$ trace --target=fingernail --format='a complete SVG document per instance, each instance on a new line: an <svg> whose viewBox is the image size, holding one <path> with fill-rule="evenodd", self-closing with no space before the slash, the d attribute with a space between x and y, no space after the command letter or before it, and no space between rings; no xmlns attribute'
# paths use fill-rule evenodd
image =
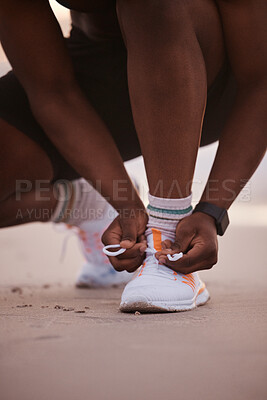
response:
<svg viewBox="0 0 267 400"><path fill-rule="evenodd" d="M127 239L123 240L120 242L120 244L122 248L127 248L125 249L130 248L132 247L134 243L131 241Z"/></svg>

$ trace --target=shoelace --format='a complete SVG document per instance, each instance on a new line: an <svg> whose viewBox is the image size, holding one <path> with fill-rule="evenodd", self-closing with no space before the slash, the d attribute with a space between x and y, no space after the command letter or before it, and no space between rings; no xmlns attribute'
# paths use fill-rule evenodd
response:
<svg viewBox="0 0 267 400"><path fill-rule="evenodd" d="M154 248L148 247L145 251L147 256L151 256L151 260L146 260L140 270L137 276L140 276L146 273L147 269L145 266L149 267L149 271L150 275L153 269L158 277L158 274L165 276L167 275L168 278L172 277L173 281L177 281L177 272L171 270L171 269L164 265L159 264L159 260L154 255L158 252ZM121 248L119 244L109 245L103 248L103 253L109 256L116 256L124 253L127 249ZM179 259L183 257L183 253L181 252L172 255L168 254L167 256L169 260L173 261L177 261ZM119 250L115 251L109 251L109 249L114 249L114 248Z"/></svg>
<svg viewBox="0 0 267 400"><path fill-rule="evenodd" d="M114 244L116 245L108 245L103 248L103 253L107 255L108 256L117 256L122 254L127 250L123 248L118 244ZM171 255L169 254L168 253L167 258L171 261L176 261L183 257L183 253L182 252ZM147 255L152 255L154 259L157 263L157 265L159 261L156 259L155 255L157 252L158 251L153 248L149 247L144 251L148 254ZM110 251L108 250L113 248L118 248L118 250L116 251Z"/></svg>
<svg viewBox="0 0 267 400"><path fill-rule="evenodd" d="M58 232L63 232L65 233L65 237L64 237L61 251L60 258L60 262L63 262L65 258L69 241L70 238L75 236L79 234L79 227L69 226L66 224L60 224L62 226L58 229L54 229ZM59 224L55 224L58 225L60 225Z"/></svg>

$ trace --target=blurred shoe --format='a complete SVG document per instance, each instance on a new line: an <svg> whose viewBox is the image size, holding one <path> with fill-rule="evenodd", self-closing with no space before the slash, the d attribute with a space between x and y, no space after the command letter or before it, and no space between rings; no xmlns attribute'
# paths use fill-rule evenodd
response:
<svg viewBox="0 0 267 400"><path fill-rule="evenodd" d="M115 210L88 182L81 178L68 184L60 184L59 187L62 193L62 200L58 205L51 220L55 222L62 222L62 214L64 217L64 221L68 221L64 225L72 232L76 233L78 237L82 252L86 260L78 277L76 283L76 287L104 287L118 285L127 283L133 276L125 271L121 272L117 272L110 263L108 257L102 253L103 245L100 238L105 230L118 214ZM65 210L68 209L67 217L65 217ZM63 254L65 249L63 245Z"/></svg>
<svg viewBox="0 0 267 400"><path fill-rule="evenodd" d="M147 236L148 245L147 256L143 265L137 276L125 286L121 299L120 310L124 312L174 312L191 310L198 306L203 305L209 300L209 294L204 284L200 279L197 272L186 275L178 273L163 265L161 265L155 257L155 253L159 250L158 246L163 240L167 239L158 229L152 229L152 233Z"/></svg>
<svg viewBox="0 0 267 400"><path fill-rule="evenodd" d="M102 225L98 220L92 221L84 222L77 232L83 255L86 257L86 261L81 270L76 281L76 286L80 288L91 288L116 286L125 284L131 280L133 274L131 274L126 271L119 272L115 270L109 261L108 257L102 252L103 246L101 240L101 236L103 232Z"/></svg>

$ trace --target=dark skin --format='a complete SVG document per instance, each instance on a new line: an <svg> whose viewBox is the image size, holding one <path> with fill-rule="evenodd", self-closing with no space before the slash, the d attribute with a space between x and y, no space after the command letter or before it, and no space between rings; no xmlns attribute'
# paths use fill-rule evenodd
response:
<svg viewBox="0 0 267 400"><path fill-rule="evenodd" d="M122 0L117 2L117 10L128 53L128 65L129 85L134 118L146 165L150 191L153 195L165 197L186 197L190 192L205 106L207 89L218 73L225 57L224 38L232 67L239 85L239 93L230 119L220 140L219 149L208 184L202 198L221 206L228 208L241 189L240 180L250 178L264 154L266 146L265 126L266 90L266 31L264 21L267 14L265 1L218 1L220 16L213 0L191 2L191 8L179 1L148 1ZM64 50L60 32L46 2L13 0L0 2L0 37L8 56L30 99L35 116L48 135L65 157L81 174L93 182L101 178L103 194L111 198L111 205L120 210L134 210L134 215L129 218L122 215L114 221L103 237L104 244L121 243L122 247L131 248L121 256L109 258L116 269L132 271L140 265L145 247L142 236L147 221L143 207L137 197L125 205L112 200L111 179L127 179L126 190L133 191L122 166L122 161L108 132L90 106L83 98L75 82L67 54ZM175 244L163 243L163 249L158 258L177 272L190 273L196 270L210 268L217 262L217 236L213 219L204 214L197 213L181 221L177 228ZM90 14L72 14L73 19L86 34L100 40L106 39L108 35L118 35L119 31L114 15L114 1L68 1L70 5ZM167 260L166 253L186 252L182 259L174 263ZM90 153L108 161L104 164L89 166ZM232 179L233 196L229 200L229 186L222 185L225 179ZM28 64L24 56L30 45L31 58ZM173 181L179 180L179 191L174 188L170 193ZM158 193L158 180L163 180L163 193ZM72 133L74 129L79 134L74 143ZM37 53L41 40L42 57ZM36 33L37 43L32 38L32 30ZM53 69L50 63L43 63L53 58ZM18 41L18 27L22 33ZM161 74L167 67L169 74ZM178 57L173 57L174 48ZM43 49L48 52L44 58ZM220 23L222 17L223 31ZM155 40L159 31L161 35Z"/></svg>
<svg viewBox="0 0 267 400"><path fill-rule="evenodd" d="M64 156L82 176L91 181L96 187L96 181L101 179L103 195L111 198L111 204L116 208L120 209L122 204L112 198L113 180L125 179L127 190L132 191L132 186L125 170L119 153L106 127L89 103L85 99L76 82L69 57L58 25L49 6L48 2L27 0L23 1L12 0L12 2L6 1L1 2L0 15L1 23L0 34L2 44L17 76L23 85L28 96L33 113L40 124L49 137ZM104 162L95 164L95 160L103 158ZM141 205L136 195L135 203ZM76 134L76 140L74 140L74 130ZM20 36L18 32L24 32ZM36 32L34 37L32 31Z"/></svg>
<svg viewBox="0 0 267 400"><path fill-rule="evenodd" d="M205 42L207 32L213 24L207 24L208 15L212 15L215 6L222 23L223 40L238 86L238 90L232 113L221 136L218 152L207 184L201 199L228 209L259 164L266 151L267 58L267 30L266 26L267 4L264 0L219 0L215 3L210 1L195 2L149 1L143 2L139 0L126 1L120 0L117 7L121 27L128 52L128 66L129 86L134 118L147 170L150 193L157 196L178 198L187 196L190 191L201 130L203 113L205 109L206 94L210 79L223 53L220 49L220 33L216 31L218 24L207 34L217 42L217 52L213 51L213 65L206 50L212 47L212 41ZM216 264L218 249L216 228L213 218L201 213L195 213L178 224L175 243L166 242L162 243L163 250L157 254L158 260L179 273L190 273L203 269L209 269ZM104 236L104 243L108 243L120 231L112 226ZM175 262L169 261L166 255L181 251L185 253L184 257ZM117 269L124 269L124 260L119 264L111 259ZM179 184L170 193L170 189L177 176ZM158 183L160 179L164 184L162 192L158 193ZM214 13L211 22L217 17ZM168 74L163 73L167 68Z"/></svg>
<svg viewBox="0 0 267 400"><path fill-rule="evenodd" d="M122 216L119 221L123 234L121 238L121 245L126 247L134 247L137 252L142 244L144 227L147 221L146 211L129 178L118 150L106 126L83 95L76 81L69 56L59 26L49 5L48 1L39 0L35 1L27 0L22 2L18 0L7 1L3 0L0 6L0 39L9 60L17 76L27 93L33 114L47 135L65 158L84 178L88 180L98 189L97 184L101 180L101 193ZM16 202L14 194L7 191L2 197L6 210L2 211L4 222L2 226L10 225L14 222ZM114 181L122 182L120 186L124 191L123 198L114 193ZM27 194L25 200L26 206L33 205L34 192ZM103 2L102 9L97 4L97 12L101 11L108 2ZM51 205L55 205L55 198L51 194L50 201ZM128 217L133 209L137 218ZM5 181L5 170L3 170L1 180ZM138 263L142 263L142 258L139 253ZM134 236L134 243L128 240ZM4 129L11 129L3 124ZM8 217L12 222L4 220ZM53 187L48 186L49 192ZM91 11L90 7L84 10ZM4 150L3 159L6 159Z"/></svg>
<svg viewBox="0 0 267 400"><path fill-rule="evenodd" d="M238 90L231 116L226 125L219 142L219 146L212 170L209 177L207 185L201 198L202 201L208 201L220 207L229 208L247 181L249 180L265 154L267 142L266 128L267 120L266 108L267 102L267 30L266 26L267 6L266 1L234 0L217 2L222 19L224 35L228 54L238 86ZM189 273L198 270L211 268L217 261L217 243L211 217L204 216L205 226L203 222L203 214L196 213L178 225L176 235L176 242L171 246L173 251L165 250L158 255L159 260L178 272L185 272ZM169 261L164 254L180 251L188 251L187 254L181 259L174 263ZM209 249L204 244L211 238L211 245ZM164 246L170 247L170 243L165 243ZM210 235L213 229L214 234ZM198 257L201 252L202 257Z"/></svg>

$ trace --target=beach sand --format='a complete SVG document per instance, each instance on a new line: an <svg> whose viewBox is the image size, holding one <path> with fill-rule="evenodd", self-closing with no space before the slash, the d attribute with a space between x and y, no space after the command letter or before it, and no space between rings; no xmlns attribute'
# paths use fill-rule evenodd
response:
<svg viewBox="0 0 267 400"><path fill-rule="evenodd" d="M135 315L121 314L118 309L122 288L91 290L74 288L74 280L83 261L76 238L70 236L63 263L59 259L66 233L57 231L51 224L38 223L0 230L1 261L0 266L0 334L1 346L0 377L0 398L4 400L68 400L89 398L94 400L157 399L265 400L267 395L266 375L267 371L267 317L266 208L262 206L238 204L231 212L232 223L225 237L219 238L220 250L218 263L212 270L201 273L211 294L211 301L205 306L189 312L170 314Z"/></svg>
<svg viewBox="0 0 267 400"><path fill-rule="evenodd" d="M220 248L218 264L210 271L206 271L201 274L211 294L211 300L207 305L189 312L169 314L133 315L119 313L118 309L122 288L91 290L75 288L74 284L76 276L83 261L76 239L70 236L64 260L60 262L60 254L66 234L58 231L50 224L33 224L0 230L0 398L4 400L138 400L180 399L231 400L265 400L267 396L267 314L267 275L266 248L267 240L266 176L267 162L266 157L261 166L230 212L231 224L225 237L219 239ZM216 145L200 151L194 186L195 202L202 189L212 162ZM140 160L128 164L129 170L144 182L144 171ZM0 75L9 68L3 62L0 66Z"/></svg>

